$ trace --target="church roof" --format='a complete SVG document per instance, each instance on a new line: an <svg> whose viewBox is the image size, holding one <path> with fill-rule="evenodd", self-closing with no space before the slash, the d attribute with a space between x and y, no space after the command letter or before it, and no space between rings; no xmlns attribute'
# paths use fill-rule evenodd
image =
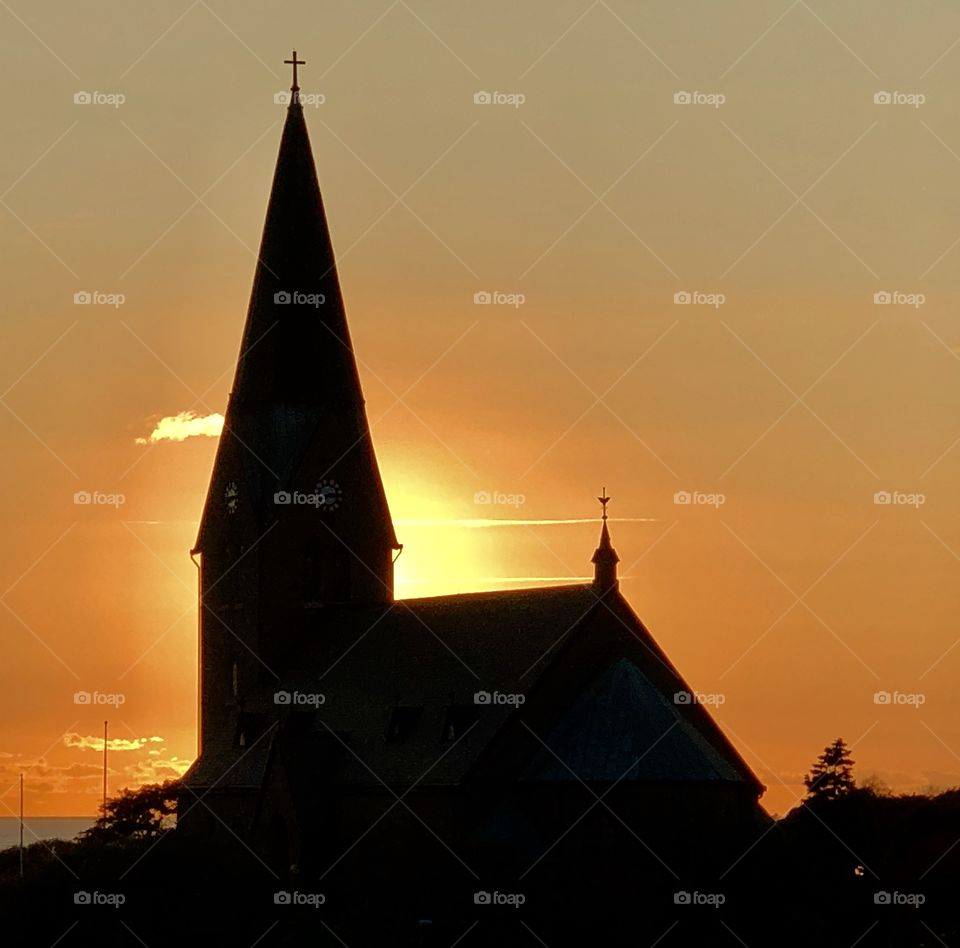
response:
<svg viewBox="0 0 960 948"><path fill-rule="evenodd" d="M315 745L319 737L346 737L350 749L370 765L370 772L344 749L346 774L354 782L378 784L373 772L392 783L418 777L448 747L441 739L451 692L456 703L473 707L475 692L519 693L532 685L568 632L598 603L590 586L573 586L468 594L396 601L391 605L317 610L304 628L295 669L275 685L277 693L323 696L322 710L315 715L292 709L300 720L295 728L304 749ZM192 786L257 786L267 759L262 749L273 739L267 735L250 752L222 747L219 754L207 750L186 776ZM476 728L430 773L430 783L458 780L510 714L507 705L483 706ZM424 709L413 735L397 743L384 740L397 701L403 706ZM246 710L270 715L277 711L273 692L251 697ZM313 772L312 760L299 762L305 772Z"/></svg>
<svg viewBox="0 0 960 948"><path fill-rule="evenodd" d="M600 600L594 586L578 585L448 596L397 602L388 607L344 611L324 610L305 628L297 665L277 688L292 695L322 695L322 705L291 705L291 715L298 718L304 772L316 773L310 758L318 737L340 746L338 779L357 786L454 785L468 779L508 724L531 709L551 666L564 664L574 640L589 645L603 622L633 651L628 660L615 651L596 660L596 672L582 687L565 691L570 704L542 738L583 779L606 781L626 776L635 780L739 781L761 786L702 706L674 705L674 693L689 688L618 593L614 606ZM524 779L575 779L546 751L533 757ZM400 717L409 721L409 732L391 738L391 723ZM498 703L497 695L521 695L522 704ZM467 733L450 738L449 727L462 730L474 720ZM477 694L490 694L490 703L474 703Z"/></svg>
<svg viewBox="0 0 960 948"><path fill-rule="evenodd" d="M620 659L608 667L579 698L544 739L551 751L542 748L524 773L524 779L610 782L622 781L740 780L741 776L730 761L713 746L681 712L679 705L666 696L628 659Z"/></svg>
<svg viewBox="0 0 960 948"><path fill-rule="evenodd" d="M321 692L326 701L317 714L316 729L349 735L349 747L368 767L347 752L343 763L346 780L366 784L410 782L431 768L426 780L432 785L458 782L511 714L512 705L474 703L476 693L527 694L567 634L598 604L594 593L588 585L469 594L399 601L385 614L365 611L347 622L342 614L329 623L319 616L314 637L307 644L300 669L290 675L284 686L288 691ZM450 705L477 710L476 726L454 746L442 738ZM385 739L395 707L422 709L414 731L399 741Z"/></svg>
<svg viewBox="0 0 960 948"><path fill-rule="evenodd" d="M228 791L238 789L259 789L263 781L277 729L275 722L248 747L241 750L230 748L224 745L206 750L185 773L182 779L186 786L196 789ZM194 801L186 797L187 806L192 806Z"/></svg>

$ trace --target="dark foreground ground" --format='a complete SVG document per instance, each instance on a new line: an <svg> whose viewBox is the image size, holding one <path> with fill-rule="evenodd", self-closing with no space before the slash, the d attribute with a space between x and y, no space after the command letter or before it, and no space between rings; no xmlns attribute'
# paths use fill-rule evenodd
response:
<svg viewBox="0 0 960 948"><path fill-rule="evenodd" d="M960 790L933 797L886 797L859 790L844 799L798 810L764 830L734 861L711 859L709 839L697 842L691 863L699 868L678 877L636 841L632 849L616 851L602 843L550 860L555 870L533 868L522 880L503 873L479 881L447 859L439 860L436 874L429 872L429 837L408 852L366 852L361 860L309 878L278 878L239 848L192 848L175 830L143 838L93 839L75 843L35 844L26 851L26 877L20 881L17 850L0 852L0 945L23 946L220 946L432 946L546 946L599 945L670 948L693 945L852 948L960 945ZM692 854L671 853L674 866Z"/></svg>

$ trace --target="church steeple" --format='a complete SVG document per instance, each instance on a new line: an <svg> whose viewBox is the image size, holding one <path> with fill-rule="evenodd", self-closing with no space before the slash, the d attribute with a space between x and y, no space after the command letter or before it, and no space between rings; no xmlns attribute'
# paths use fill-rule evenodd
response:
<svg viewBox="0 0 960 948"><path fill-rule="evenodd" d="M196 548L205 554L219 545L244 547L273 526L284 526L286 547L282 557L308 557L319 587L301 598L305 602L389 601L393 596L392 559L397 543L372 443L325 211L304 116L296 70L304 61L293 55L294 80L279 149L235 377ZM253 537L236 536L244 508L252 514ZM300 572L303 563L285 562L285 570Z"/></svg>
<svg viewBox="0 0 960 948"><path fill-rule="evenodd" d="M610 500L603 488L602 495L598 499L601 504L602 512L602 525L599 544L591 560L595 567L593 584L597 591L603 593L618 587L617 565L619 561L619 557L612 545L607 524L607 505Z"/></svg>
<svg viewBox="0 0 960 948"><path fill-rule="evenodd" d="M201 553L201 742L206 754L217 742L225 754L235 733L248 740L244 701L258 690L275 689L278 672L297 660L305 629L322 627L327 617L355 607L379 606L393 600L393 558L398 546L373 446L328 227L295 74L269 200L235 376L194 553ZM293 54L293 69L304 62Z"/></svg>
<svg viewBox="0 0 960 948"><path fill-rule="evenodd" d="M295 79L284 125L264 227L233 393L250 400L311 404L328 403L332 400L352 406L363 402L338 276L332 243L297 84Z"/></svg>

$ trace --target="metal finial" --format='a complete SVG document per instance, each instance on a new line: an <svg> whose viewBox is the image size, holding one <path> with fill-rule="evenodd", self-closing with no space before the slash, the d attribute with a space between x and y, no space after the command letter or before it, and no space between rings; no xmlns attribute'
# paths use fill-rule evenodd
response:
<svg viewBox="0 0 960 948"><path fill-rule="evenodd" d="M598 499L602 507L602 520L606 521L608 519L607 514L607 505L610 501L610 497L606 495L605 486L602 490L602 496L598 497Z"/></svg>

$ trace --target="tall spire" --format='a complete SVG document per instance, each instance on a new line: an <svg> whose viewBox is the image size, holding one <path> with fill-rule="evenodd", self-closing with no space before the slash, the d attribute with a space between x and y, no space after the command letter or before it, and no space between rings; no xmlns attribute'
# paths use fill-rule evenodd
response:
<svg viewBox="0 0 960 948"><path fill-rule="evenodd" d="M223 525L239 518L224 515L222 497L227 489L235 499L227 513L250 506L262 531L278 520L301 515L334 550L349 557L354 581L387 599L392 598L391 552L397 544L372 442L327 219L298 88L297 66L304 64L294 52L292 90L279 149L235 376L197 548L205 553ZM294 491L326 498L310 519L303 511L281 506ZM340 498L331 504L327 495Z"/></svg>
<svg viewBox="0 0 960 948"><path fill-rule="evenodd" d="M599 544L591 560L595 567L593 584L598 592L605 592L618 587L617 565L619 561L619 557L612 545L607 524L607 506L610 500L604 487L602 494L598 499L602 509L602 525Z"/></svg>

